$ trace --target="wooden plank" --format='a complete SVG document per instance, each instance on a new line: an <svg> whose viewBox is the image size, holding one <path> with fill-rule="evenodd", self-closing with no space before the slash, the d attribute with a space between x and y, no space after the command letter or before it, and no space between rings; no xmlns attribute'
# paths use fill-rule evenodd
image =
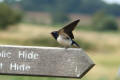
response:
<svg viewBox="0 0 120 80"><path fill-rule="evenodd" d="M0 48L0 74L20 75L25 75L40 76L44 76L65 77L80 78L84 76L95 64L93 62L81 48L80 49L72 48L67 49L67 50L63 48L49 47L41 47L23 46L15 46L5 45L1 45Z"/></svg>

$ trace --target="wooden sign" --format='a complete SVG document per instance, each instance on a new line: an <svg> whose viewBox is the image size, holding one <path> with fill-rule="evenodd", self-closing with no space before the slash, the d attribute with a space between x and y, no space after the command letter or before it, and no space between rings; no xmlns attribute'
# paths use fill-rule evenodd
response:
<svg viewBox="0 0 120 80"><path fill-rule="evenodd" d="M86 74L94 65L94 63L92 61L86 54L82 49L71 48L67 49L67 50L63 48L47 47L40 47L22 46L15 46L1 45L0 48L0 74L18 75L24 75L41 76L48 76L61 77L65 77L80 78Z"/></svg>

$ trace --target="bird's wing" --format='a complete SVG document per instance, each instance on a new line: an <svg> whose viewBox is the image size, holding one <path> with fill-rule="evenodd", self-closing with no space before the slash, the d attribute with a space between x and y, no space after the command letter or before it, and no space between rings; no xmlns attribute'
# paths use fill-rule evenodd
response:
<svg viewBox="0 0 120 80"><path fill-rule="evenodd" d="M62 30L59 30L59 35L65 36L63 37L65 38L70 38L70 36L64 32L64 29L60 29Z"/></svg>
<svg viewBox="0 0 120 80"><path fill-rule="evenodd" d="M81 19L76 20L69 24L64 27L57 32L63 32L64 30L64 34L65 33L71 37L71 39L74 39L74 36L72 32L73 31L80 20Z"/></svg>

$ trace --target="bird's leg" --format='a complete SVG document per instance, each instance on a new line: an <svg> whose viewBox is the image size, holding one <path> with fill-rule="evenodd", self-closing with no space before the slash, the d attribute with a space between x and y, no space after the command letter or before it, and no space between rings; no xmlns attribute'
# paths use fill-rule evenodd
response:
<svg viewBox="0 0 120 80"><path fill-rule="evenodd" d="M68 51L68 48L70 47L66 46L65 47L65 51Z"/></svg>
<svg viewBox="0 0 120 80"><path fill-rule="evenodd" d="M64 47L66 48L64 48L65 52L68 52L68 48Z"/></svg>
<svg viewBox="0 0 120 80"><path fill-rule="evenodd" d="M68 48L69 47L65 47L66 51Z"/></svg>

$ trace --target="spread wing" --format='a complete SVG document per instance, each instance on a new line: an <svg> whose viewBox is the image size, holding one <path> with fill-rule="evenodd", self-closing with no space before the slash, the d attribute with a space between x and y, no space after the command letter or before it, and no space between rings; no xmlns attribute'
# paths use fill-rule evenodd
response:
<svg viewBox="0 0 120 80"><path fill-rule="evenodd" d="M71 39L74 39L74 36L72 32L75 28L80 20L80 19L77 20L72 22L61 29L58 31L60 32L64 30L65 33L71 37Z"/></svg>

